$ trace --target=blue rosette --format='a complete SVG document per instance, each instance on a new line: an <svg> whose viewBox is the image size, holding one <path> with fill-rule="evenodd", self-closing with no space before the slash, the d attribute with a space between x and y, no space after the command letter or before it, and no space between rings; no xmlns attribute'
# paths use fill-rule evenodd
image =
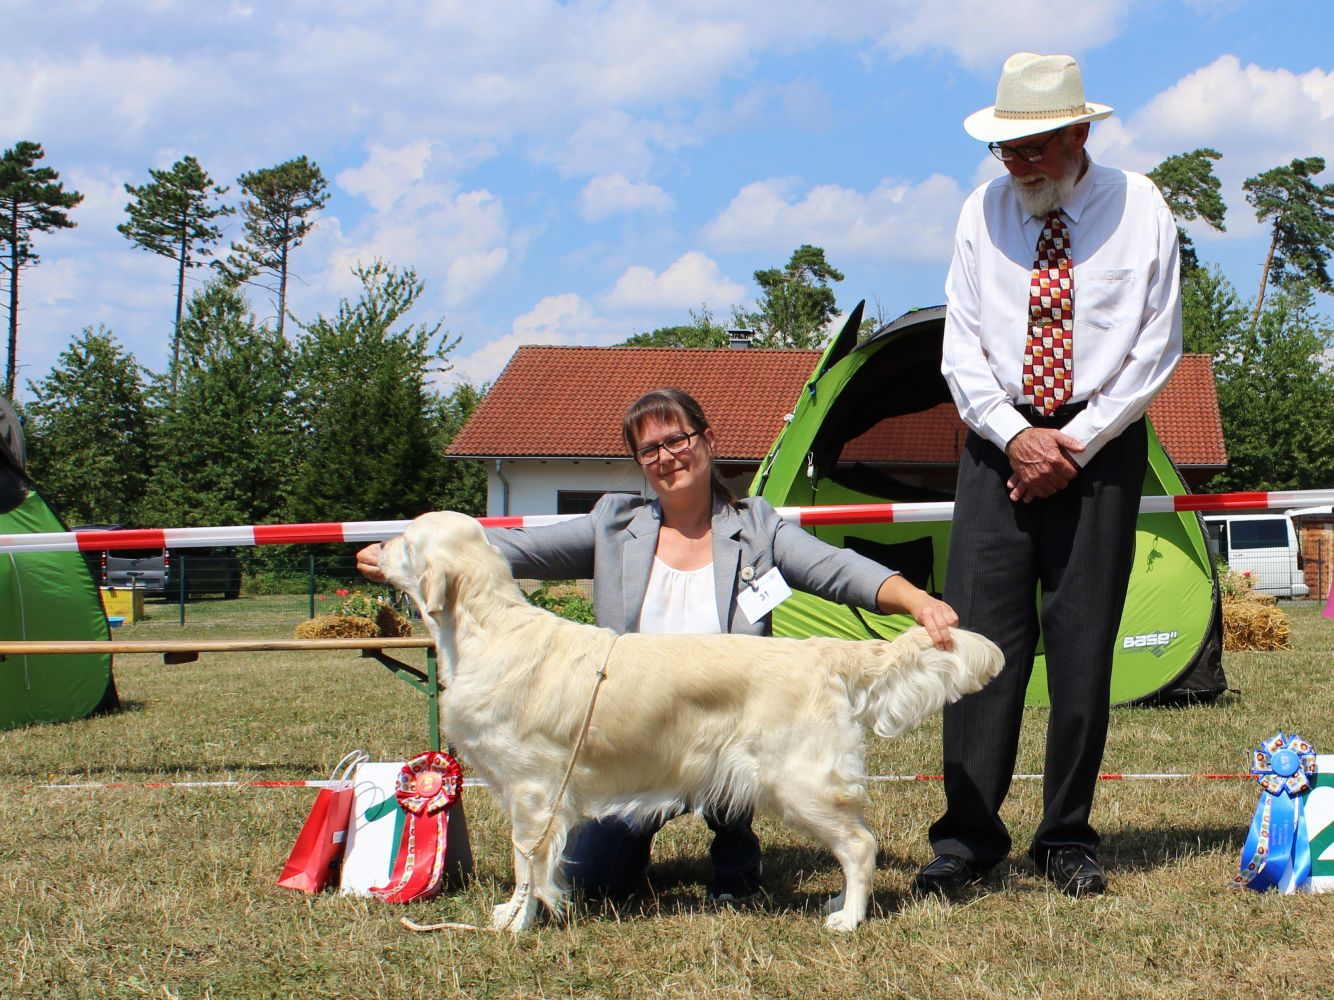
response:
<svg viewBox="0 0 1334 1000"><path fill-rule="evenodd" d="M1263 891L1272 888L1290 894L1309 879L1311 868L1310 844L1303 811L1304 797L1316 772L1316 752L1313 746L1295 733L1288 737L1281 731L1254 749L1251 770L1261 788L1261 794L1242 853L1239 873L1233 878L1233 887Z"/></svg>

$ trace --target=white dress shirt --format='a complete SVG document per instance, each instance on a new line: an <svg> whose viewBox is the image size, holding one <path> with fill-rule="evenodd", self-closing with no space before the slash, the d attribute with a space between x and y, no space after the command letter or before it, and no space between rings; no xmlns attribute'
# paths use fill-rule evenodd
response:
<svg viewBox="0 0 1334 1000"><path fill-rule="evenodd" d="M1173 217L1157 188L1144 175L1100 166L1088 160L1088 168L1062 210L1069 229L1074 268L1073 391L1070 402L1087 401L1087 406L1061 429L1087 446L1072 458L1081 465L1144 413L1182 356L1177 233ZM1014 407L1026 403L1021 379L1028 324L1031 271L1042 220L1021 208L1007 174L976 189L964 203L956 231L954 253L946 284L947 302L942 369L964 423L1002 449L1030 423Z"/></svg>

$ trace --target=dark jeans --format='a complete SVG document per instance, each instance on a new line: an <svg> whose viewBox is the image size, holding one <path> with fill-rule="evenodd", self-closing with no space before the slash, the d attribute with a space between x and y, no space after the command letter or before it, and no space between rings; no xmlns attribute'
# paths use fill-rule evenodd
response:
<svg viewBox="0 0 1334 1000"><path fill-rule="evenodd" d="M672 816L637 826L613 817L583 823L572 832L567 842L561 866L563 876L572 887L592 896L623 897L642 887L649 866L652 838ZM710 853L716 877L757 870L761 860L759 842L751 827L751 812L725 821L705 812L704 819L715 834Z"/></svg>

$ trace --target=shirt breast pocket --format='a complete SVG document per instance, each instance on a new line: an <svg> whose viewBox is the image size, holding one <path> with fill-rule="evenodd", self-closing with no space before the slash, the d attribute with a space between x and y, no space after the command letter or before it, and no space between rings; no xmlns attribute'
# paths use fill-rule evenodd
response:
<svg viewBox="0 0 1334 1000"><path fill-rule="evenodd" d="M1140 285L1132 268L1089 268L1077 271L1074 282L1075 316L1077 326L1085 326L1100 330L1111 330L1133 322L1140 313Z"/></svg>

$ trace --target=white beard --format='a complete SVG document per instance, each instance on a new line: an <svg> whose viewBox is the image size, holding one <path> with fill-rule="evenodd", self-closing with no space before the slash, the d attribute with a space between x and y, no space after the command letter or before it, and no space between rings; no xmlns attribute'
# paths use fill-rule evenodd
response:
<svg viewBox="0 0 1334 1000"><path fill-rule="evenodd" d="M1083 157L1072 160L1065 174L1058 180L1042 175L1030 175L1029 179L1022 181L1011 174L1010 179L1015 195L1024 210L1034 217L1045 216L1058 209L1069 199L1083 166Z"/></svg>

